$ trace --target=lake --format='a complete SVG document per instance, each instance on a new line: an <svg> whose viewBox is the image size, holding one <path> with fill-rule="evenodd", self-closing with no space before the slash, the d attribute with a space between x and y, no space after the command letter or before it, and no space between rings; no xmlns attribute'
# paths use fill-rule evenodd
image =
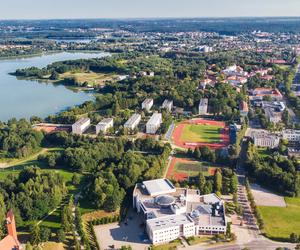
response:
<svg viewBox="0 0 300 250"><path fill-rule="evenodd" d="M29 80L19 80L14 76L8 74L16 70L16 69L34 66L41 68L46 66L51 63L58 61L77 59L84 59L107 56L106 53L61 52L63 53L50 54L34 57L16 59L0 60L0 121L6 121L14 117L18 119L23 118L27 119L34 115L44 118L51 114L55 114L69 107L81 104L89 100L93 100L94 98L93 94L88 92L71 90L62 85L54 85L50 83L46 83Z"/></svg>

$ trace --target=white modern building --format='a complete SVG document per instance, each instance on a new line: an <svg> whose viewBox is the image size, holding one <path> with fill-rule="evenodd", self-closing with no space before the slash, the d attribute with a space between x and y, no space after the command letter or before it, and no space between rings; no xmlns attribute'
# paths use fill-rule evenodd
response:
<svg viewBox="0 0 300 250"><path fill-rule="evenodd" d="M155 134L156 132L159 128L162 122L162 114L160 113L154 113L149 120L146 125L146 133L151 134Z"/></svg>
<svg viewBox="0 0 300 250"><path fill-rule="evenodd" d="M81 118L72 125L72 133L81 135L82 134L90 127L90 119L88 118Z"/></svg>
<svg viewBox="0 0 300 250"><path fill-rule="evenodd" d="M109 128L113 127L113 118L106 118L102 120L96 125L96 134L99 134L100 131L104 133L105 134Z"/></svg>
<svg viewBox="0 0 300 250"><path fill-rule="evenodd" d="M128 119L124 125L124 129L125 128L132 130L136 128L140 122L141 120L141 115L136 113L134 114Z"/></svg>
<svg viewBox="0 0 300 250"><path fill-rule="evenodd" d="M204 98L200 100L198 108L199 110L199 115L206 115L208 111L208 99L206 98Z"/></svg>
<svg viewBox="0 0 300 250"><path fill-rule="evenodd" d="M269 132L265 130L259 129L250 129L250 131L249 135L253 140L255 146L265 147L272 148L276 148L279 146L280 140L281 138L279 134L274 134Z"/></svg>
<svg viewBox="0 0 300 250"><path fill-rule="evenodd" d="M154 244L162 244L176 239L180 237L188 237L203 234L221 234L226 232L226 224L227 226L223 201L216 194L200 195L198 190L183 188L175 188L171 182L167 179L156 179L136 184L133 194L133 206L140 215L144 218L146 226L146 231L150 240Z"/></svg>
<svg viewBox="0 0 300 250"><path fill-rule="evenodd" d="M283 139L289 140L287 141L291 142L300 142L300 130L299 130L286 129L285 131L284 129L282 133Z"/></svg>
<svg viewBox="0 0 300 250"><path fill-rule="evenodd" d="M166 109L167 111L171 112L173 107L173 101L171 100L165 99L162 105L162 109Z"/></svg>
<svg viewBox="0 0 300 250"><path fill-rule="evenodd" d="M199 47L199 51L202 52L206 53L213 52L213 47L207 46L208 45L204 45Z"/></svg>
<svg viewBox="0 0 300 250"><path fill-rule="evenodd" d="M153 105L153 103L154 103L152 98L148 98L144 100L142 104L142 109L144 109L148 112L150 111Z"/></svg>

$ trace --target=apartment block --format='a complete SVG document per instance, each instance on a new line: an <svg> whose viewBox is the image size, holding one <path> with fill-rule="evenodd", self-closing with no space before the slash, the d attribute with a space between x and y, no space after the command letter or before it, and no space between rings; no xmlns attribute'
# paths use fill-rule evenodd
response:
<svg viewBox="0 0 300 250"><path fill-rule="evenodd" d="M140 122L141 120L141 115L139 114L135 114L137 113L134 114L128 119L124 125L124 129L125 128L132 130L136 128Z"/></svg>
<svg viewBox="0 0 300 250"><path fill-rule="evenodd" d="M90 127L90 119L88 118L82 118L76 122L72 125L72 133L81 135L82 134Z"/></svg>
<svg viewBox="0 0 300 250"><path fill-rule="evenodd" d="M198 108L199 112L199 115L206 115L208 111L208 99L206 98L204 98L200 100Z"/></svg>
<svg viewBox="0 0 300 250"><path fill-rule="evenodd" d="M142 104L142 109L144 109L149 112L151 109L153 105L153 103L154 103L152 98L148 98L144 100Z"/></svg>
<svg viewBox="0 0 300 250"><path fill-rule="evenodd" d="M171 112L173 107L173 102L174 101L165 99L162 105L162 109L166 109L167 111Z"/></svg>
<svg viewBox="0 0 300 250"><path fill-rule="evenodd" d="M113 127L113 118L106 118L102 120L96 125L96 134L99 134L100 132L100 131L105 134L109 128Z"/></svg>

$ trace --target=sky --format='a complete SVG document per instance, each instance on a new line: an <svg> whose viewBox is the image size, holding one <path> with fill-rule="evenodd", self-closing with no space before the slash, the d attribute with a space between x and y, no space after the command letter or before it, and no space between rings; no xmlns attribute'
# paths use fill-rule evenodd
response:
<svg viewBox="0 0 300 250"><path fill-rule="evenodd" d="M234 17L257 16L300 16L300 0L0 0L0 19L53 19L76 18L153 18L176 17Z"/></svg>

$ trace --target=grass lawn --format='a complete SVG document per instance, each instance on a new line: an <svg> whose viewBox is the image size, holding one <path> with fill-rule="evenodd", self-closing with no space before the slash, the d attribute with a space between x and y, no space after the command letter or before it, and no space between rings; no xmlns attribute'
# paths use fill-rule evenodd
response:
<svg viewBox="0 0 300 250"><path fill-rule="evenodd" d="M220 130L223 127L219 126L214 126L202 124L186 124L183 129L183 131L180 140L186 142L198 142L213 143L217 143L221 141Z"/></svg>
<svg viewBox="0 0 300 250"><path fill-rule="evenodd" d="M197 244L210 242L212 239L212 237L208 236L203 236L199 237L191 237L186 239L189 245L195 245Z"/></svg>
<svg viewBox="0 0 300 250"><path fill-rule="evenodd" d="M70 77L74 77L79 83L83 83L88 82L89 85L92 86L100 86L105 84L105 81L108 81L113 79L116 75L111 74L107 74L91 72L67 72L62 74L58 77L61 79L69 78Z"/></svg>
<svg viewBox="0 0 300 250"><path fill-rule="evenodd" d="M46 242L42 247L43 250L64 250L65 248L64 249L64 244L62 243L50 242Z"/></svg>
<svg viewBox="0 0 300 250"><path fill-rule="evenodd" d="M202 172L205 174L203 175L209 176L210 174L209 170L210 166L208 163L202 162L194 162L190 161L192 162L177 162L174 169L175 172L181 172L185 173L189 176L191 177L196 176L200 173L198 172Z"/></svg>
<svg viewBox="0 0 300 250"><path fill-rule="evenodd" d="M265 225L264 231L268 237L276 239L289 239L291 233L295 233L299 235L300 233L300 198L290 198L286 197L285 200L287 204L287 208L281 207L274 207L260 206L258 207L262 215Z"/></svg>
<svg viewBox="0 0 300 250"><path fill-rule="evenodd" d="M178 249L176 248L182 244L180 240L175 240L171 242L170 243L161 245L153 246L152 245L151 250L171 250L175 249L173 250Z"/></svg>

